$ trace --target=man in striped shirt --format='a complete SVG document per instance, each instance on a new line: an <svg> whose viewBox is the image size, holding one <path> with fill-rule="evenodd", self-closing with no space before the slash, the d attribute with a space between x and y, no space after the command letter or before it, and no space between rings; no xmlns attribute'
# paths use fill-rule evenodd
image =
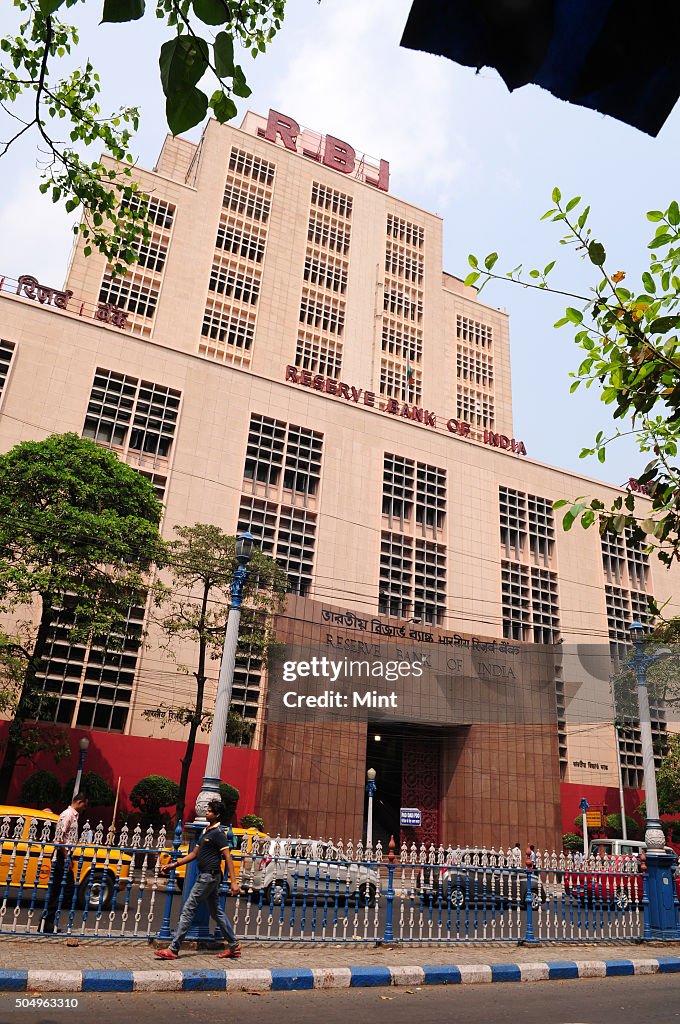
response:
<svg viewBox="0 0 680 1024"><path fill-rule="evenodd" d="M45 934L55 932L55 919L61 898L61 911L68 916L74 892L74 882L72 866L70 862L66 871L66 863L69 852L66 848L66 844L73 844L77 841L79 813L87 806L87 798L82 794L76 794L71 803L59 816L56 826L54 839L56 846L52 859L52 876L46 909L43 916L42 930Z"/></svg>

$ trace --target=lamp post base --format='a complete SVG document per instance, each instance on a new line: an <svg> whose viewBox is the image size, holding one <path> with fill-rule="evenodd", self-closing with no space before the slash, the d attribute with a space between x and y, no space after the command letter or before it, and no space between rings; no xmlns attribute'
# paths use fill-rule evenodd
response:
<svg viewBox="0 0 680 1024"><path fill-rule="evenodd" d="M648 904L645 916L645 939L680 939L680 921L678 903L675 887L674 869L676 861L673 854L648 850L646 860L646 873Z"/></svg>
<svg viewBox="0 0 680 1024"><path fill-rule="evenodd" d="M665 849L665 835L660 820L651 818L646 821L645 841L648 853L653 852L663 853Z"/></svg>

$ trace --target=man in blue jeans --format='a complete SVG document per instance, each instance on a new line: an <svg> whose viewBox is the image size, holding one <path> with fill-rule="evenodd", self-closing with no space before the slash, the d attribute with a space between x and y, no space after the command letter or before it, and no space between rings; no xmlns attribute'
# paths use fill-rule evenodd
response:
<svg viewBox="0 0 680 1024"><path fill-rule="evenodd" d="M242 953L231 923L219 905L219 892L222 876L222 859L226 862L231 894L238 895L240 890L237 882L227 837L220 827L224 807L220 800L212 800L206 811L207 826L201 834L195 847L187 856L181 857L175 862L177 866L197 860L198 874L183 908L177 928L168 948L155 951L155 957L166 960L174 960L178 958L180 946L191 926L200 903L207 903L210 915L216 922L228 944L228 949L218 954L219 958L238 959ZM161 874L169 873L171 864L161 868Z"/></svg>

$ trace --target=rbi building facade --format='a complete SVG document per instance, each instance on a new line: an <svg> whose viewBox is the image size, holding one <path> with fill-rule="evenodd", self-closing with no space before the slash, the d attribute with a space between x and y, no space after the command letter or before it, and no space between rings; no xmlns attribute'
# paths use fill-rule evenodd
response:
<svg viewBox="0 0 680 1024"><path fill-rule="evenodd" d="M367 768L376 769L375 839L511 846L516 839L558 849L583 797L618 811L618 770L610 686L611 654L625 644L631 619L647 620L649 596L662 605L677 589L677 570L662 568L633 535L562 529L552 502L588 492L608 504L623 491L531 460L531 439L518 437L513 425L508 317L442 267L442 221L391 193L389 160L364 155L349 142L303 128L289 115L271 110L267 116L248 113L239 129L209 121L198 144L168 136L154 170L137 170L141 195L147 196L151 233L126 277L116 277L102 255L85 256L78 242L64 286L38 280L27 266L17 278L3 277L0 288L0 448L70 430L107 447L149 479L164 504L163 535L172 539L175 526L212 522L230 534L248 529L288 573L289 596L275 623L277 644L268 665L244 654L237 661L231 708L251 727L225 749L221 777L241 790L239 813L258 812L270 834L357 838L363 833ZM56 613L48 656L41 667L47 721L70 731L72 749L85 731L92 741L87 766L111 778L121 775L123 803L137 779L152 772L177 778L186 729L178 713L192 698L191 647L169 659L148 608L132 606L123 651L69 642L66 612ZM631 808L641 801L642 758L638 731L631 726L619 751L623 783ZM198 792L208 746L203 734L192 768L189 799ZM658 735L676 727L661 706L652 712ZM420 824L401 824L403 808L420 810ZM215 661L205 706L210 709L219 667ZM17 771L14 796L27 772Z"/></svg>

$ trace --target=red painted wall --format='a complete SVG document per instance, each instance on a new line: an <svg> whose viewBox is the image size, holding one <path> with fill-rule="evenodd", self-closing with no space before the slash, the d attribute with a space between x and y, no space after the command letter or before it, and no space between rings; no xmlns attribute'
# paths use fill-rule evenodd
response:
<svg viewBox="0 0 680 1024"><path fill-rule="evenodd" d="M164 775L178 781L185 746L184 742L77 729L68 730L71 756L56 766L52 756L46 753L38 754L34 764L22 764L16 768L9 796L9 803L18 803L21 787L26 778L39 768L51 770L63 783L76 773L79 754L79 740L86 735L90 741L84 771L97 771L115 790L119 774L121 778L119 807L130 809L129 794L136 782L148 774ZM256 813L256 797L261 751L227 745L224 749L221 778L241 791L237 812L239 818L248 813ZM208 744L197 744L190 772L188 791L188 806L192 808L200 789L207 757ZM8 728L8 722L0 722L0 749L3 748ZM119 810L118 821L124 820Z"/></svg>
<svg viewBox="0 0 680 1024"><path fill-rule="evenodd" d="M581 814L579 806L581 800L584 796L589 804L594 807L606 805L607 814L620 813L620 799L618 787L561 783L562 824L563 833L576 831L574 821L577 815ZM624 789L624 799L627 816L635 817L637 821L640 817L635 812L644 798L644 790Z"/></svg>

